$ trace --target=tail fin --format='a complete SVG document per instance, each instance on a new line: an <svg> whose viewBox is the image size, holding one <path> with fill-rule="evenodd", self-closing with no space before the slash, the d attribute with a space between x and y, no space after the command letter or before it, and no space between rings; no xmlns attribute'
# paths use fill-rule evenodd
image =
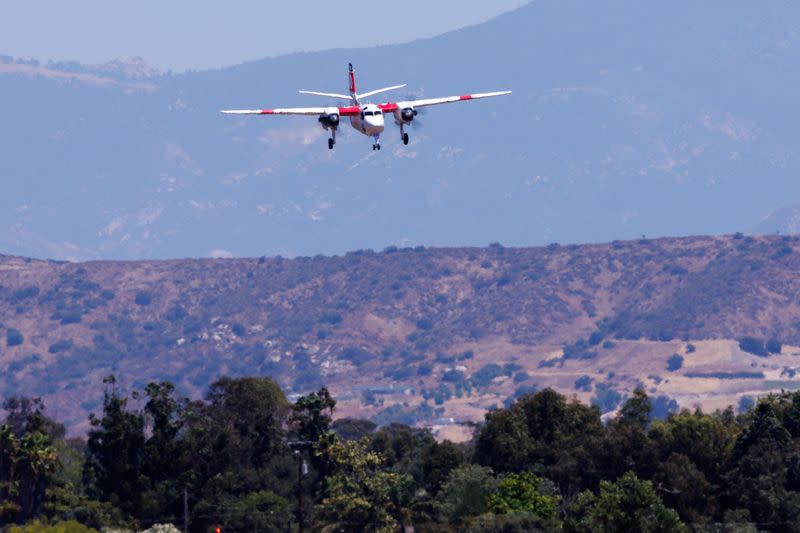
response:
<svg viewBox="0 0 800 533"><path fill-rule="evenodd" d="M349 90L351 97L353 101L357 106L358 103L358 97L356 89L355 76L353 64L349 62Z"/></svg>

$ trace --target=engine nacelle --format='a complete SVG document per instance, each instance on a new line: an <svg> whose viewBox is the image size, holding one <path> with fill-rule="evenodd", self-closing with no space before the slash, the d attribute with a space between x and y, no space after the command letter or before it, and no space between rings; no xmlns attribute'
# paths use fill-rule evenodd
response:
<svg viewBox="0 0 800 533"><path fill-rule="evenodd" d="M337 113L326 113L321 115L318 120L323 127L323 128L327 130L332 128L334 129L338 127L340 122L340 115Z"/></svg>
<svg viewBox="0 0 800 533"><path fill-rule="evenodd" d="M412 107L405 107L399 111L400 119L403 123L410 124L418 113L419 112Z"/></svg>

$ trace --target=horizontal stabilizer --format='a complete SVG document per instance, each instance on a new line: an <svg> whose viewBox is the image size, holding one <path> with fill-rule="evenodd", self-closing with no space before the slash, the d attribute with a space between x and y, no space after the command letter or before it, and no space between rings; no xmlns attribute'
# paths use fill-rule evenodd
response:
<svg viewBox="0 0 800 533"><path fill-rule="evenodd" d="M341 94L312 91L306 91L302 90L298 93L319 96L335 98L351 101L353 97Z"/></svg>
<svg viewBox="0 0 800 533"><path fill-rule="evenodd" d="M369 97L381 93L406 87L406 83L401 85L398 85L379 89L360 94L356 95L359 99Z"/></svg>

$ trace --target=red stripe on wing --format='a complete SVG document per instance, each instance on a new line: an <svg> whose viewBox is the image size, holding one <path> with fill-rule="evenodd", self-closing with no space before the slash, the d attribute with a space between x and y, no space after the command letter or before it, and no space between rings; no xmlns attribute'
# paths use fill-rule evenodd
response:
<svg viewBox="0 0 800 533"><path fill-rule="evenodd" d="M392 112L398 109L398 107L397 103L384 103L386 104L381 104L377 106L384 112Z"/></svg>
<svg viewBox="0 0 800 533"><path fill-rule="evenodd" d="M462 95L464 96L460 96L460 100L462 101L474 99L472 95Z"/></svg>
<svg viewBox="0 0 800 533"><path fill-rule="evenodd" d="M272 110L262 110L261 109L260 114L265 115L269 115L274 114L274 111Z"/></svg>

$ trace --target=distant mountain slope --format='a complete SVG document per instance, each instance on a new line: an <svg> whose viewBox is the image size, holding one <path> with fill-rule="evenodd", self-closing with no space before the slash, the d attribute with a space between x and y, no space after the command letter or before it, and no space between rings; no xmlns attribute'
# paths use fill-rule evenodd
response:
<svg viewBox="0 0 800 533"><path fill-rule="evenodd" d="M86 413L99 405L101 377L114 371L128 385L141 386L154 378L175 380L187 394L198 395L219 375L266 374L298 394L327 383L341 399L344 413L383 417L404 416L433 423L438 417L478 420L485 408L501 402L519 388L552 386L588 397L608 389L623 394L640 383L689 407L695 403L714 406L776 387L793 387L796 363L792 346L800 346L800 240L796 237L735 237L642 240L598 245L515 248L388 249L383 252L361 251L338 257L322 257L65 263L8 257L0 259L0 396L18 393L42 395L76 429L85 423ZM742 353L735 342L747 335L784 344L783 354L765 358ZM685 367L672 375L667 371L668 357L679 353Z"/></svg>
<svg viewBox="0 0 800 533"><path fill-rule="evenodd" d="M71 259L331 254L361 247L484 245L495 240L518 246L672 235L731 233L752 228L800 197L796 87L800 86L799 4L775 0L693 2L686 0L654 5L628 0L597 2L540 0L485 24L405 45L292 55L213 71L182 74L156 73L137 61L99 67L60 65L0 68L0 248L7 254ZM227 107L325 104L324 100L297 95L295 89L344 90L346 61L355 62L362 88L407 81L411 93L428 96L497 89L514 89L511 98L432 109L422 119L425 128L412 130L412 145L402 148L396 128L387 129L381 154L372 154L369 141L342 130L342 141L332 154L325 148L325 134L313 119L230 118L216 112ZM761 228L769 232L787 226L775 219Z"/></svg>

